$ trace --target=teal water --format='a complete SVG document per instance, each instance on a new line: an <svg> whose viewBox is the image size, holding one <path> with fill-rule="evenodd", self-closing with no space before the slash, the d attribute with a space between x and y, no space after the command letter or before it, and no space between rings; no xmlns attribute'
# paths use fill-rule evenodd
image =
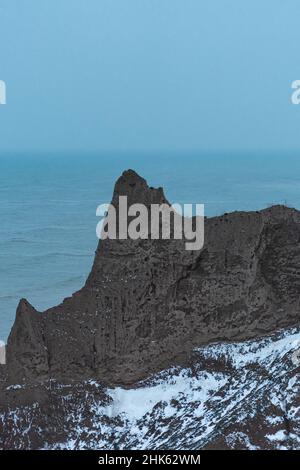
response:
<svg viewBox="0 0 300 470"><path fill-rule="evenodd" d="M218 155L137 156L107 157L85 156L20 156L0 156L0 339L6 340L14 319L16 307L20 298L25 297L38 309L42 310L54 305L82 286L90 270L97 242L95 229L98 220L95 213L97 205L110 201L115 181L124 169L133 168L145 178L151 186L164 186L166 196L170 202L188 203L204 203L206 215L211 216L235 210L257 210L272 204L283 203L300 209L300 156L292 155L288 156Z"/></svg>

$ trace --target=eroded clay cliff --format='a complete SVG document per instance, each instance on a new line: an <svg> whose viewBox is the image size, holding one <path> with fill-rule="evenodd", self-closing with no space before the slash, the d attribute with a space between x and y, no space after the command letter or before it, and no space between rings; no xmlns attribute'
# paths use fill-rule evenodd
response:
<svg viewBox="0 0 300 470"><path fill-rule="evenodd" d="M95 377L104 383L128 385L174 364L183 364L191 361L191 352L194 347L217 341L237 341L263 335L281 328L298 324L300 319L299 301L300 287L300 212L280 205L257 212L237 212L205 220L205 243L202 250L195 252L185 250L183 240L106 240L99 243L91 272L84 287L57 306L42 313L38 312L25 300L21 300L7 346L7 369L9 383L38 382L51 378L70 380ZM129 169L116 182L113 198L115 204L119 195L127 195L129 204L136 202L147 204L166 202L162 189L149 188L145 180Z"/></svg>

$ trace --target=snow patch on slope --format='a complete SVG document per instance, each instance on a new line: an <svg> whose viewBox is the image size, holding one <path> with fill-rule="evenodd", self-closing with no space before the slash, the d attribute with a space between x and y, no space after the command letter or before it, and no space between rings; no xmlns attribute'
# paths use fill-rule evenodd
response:
<svg viewBox="0 0 300 470"><path fill-rule="evenodd" d="M108 394L112 398L113 402L108 408L108 412L111 417L121 415L130 420L138 420L147 414L149 414L158 403L168 404L168 409L165 409L165 413L173 415L173 407L169 404L173 400L183 397L190 403L196 403L200 404L207 400L211 395L222 387L226 383L226 379L220 374L216 375L207 373L203 373L198 377L191 377L188 370L184 369L176 376L169 375L166 381L162 380L159 384L145 388L140 388L128 390L119 387L117 388L108 390Z"/></svg>

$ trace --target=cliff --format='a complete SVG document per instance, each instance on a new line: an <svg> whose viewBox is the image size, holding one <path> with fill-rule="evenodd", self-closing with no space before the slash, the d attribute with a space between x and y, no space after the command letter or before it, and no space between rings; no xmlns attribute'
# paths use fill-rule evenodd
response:
<svg viewBox="0 0 300 470"><path fill-rule="evenodd" d="M257 212L237 212L217 217L205 219L205 243L203 249L197 252L185 251L183 240L106 240L99 242L91 272L84 287L57 306L41 313L36 311L26 300L21 300L7 346L7 370L9 383L41 382L50 378L66 381L94 378L111 385L130 385L172 365L190 363L193 348L217 341L239 341L261 336L281 328L299 324L300 262L300 212L279 205ZM119 195L127 195L129 205L136 202L146 204L166 202L163 190L148 187L146 181L130 169L122 174L116 184L113 196L115 204ZM198 195L201 202L201 187Z"/></svg>

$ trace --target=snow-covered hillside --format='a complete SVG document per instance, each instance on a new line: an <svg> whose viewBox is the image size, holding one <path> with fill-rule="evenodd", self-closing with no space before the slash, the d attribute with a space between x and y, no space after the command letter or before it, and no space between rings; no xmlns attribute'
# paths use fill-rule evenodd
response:
<svg viewBox="0 0 300 470"><path fill-rule="evenodd" d="M0 407L0 448L84 449L191 449L214 448L281 449L300 448L300 372L298 355L300 350L300 329L291 329L256 341L226 344L216 344L194 350L189 364L184 368L175 367L164 371L129 389L120 388L108 389L95 379L84 383L64 384L53 382L26 391L28 398L26 403L20 401L24 388L17 385L1 392L7 395L16 394L16 407Z"/></svg>

